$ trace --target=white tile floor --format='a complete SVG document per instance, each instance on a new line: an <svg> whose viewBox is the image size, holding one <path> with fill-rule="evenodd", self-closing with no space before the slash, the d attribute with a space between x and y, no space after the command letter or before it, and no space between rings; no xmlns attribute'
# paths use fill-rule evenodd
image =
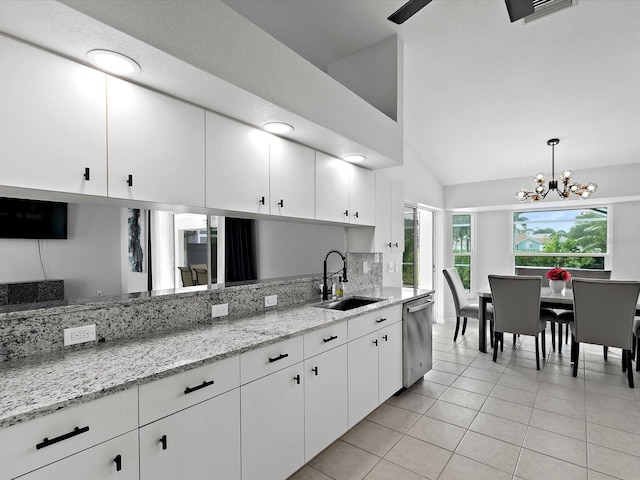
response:
<svg viewBox="0 0 640 480"><path fill-rule="evenodd" d="M491 353L479 354L477 321L469 320L466 335L453 342L453 324L434 324L433 354L434 368L410 389L389 400L289 479L292 480L403 480L562 479L600 480L611 479L640 479L640 375L636 375L637 389L630 389L621 368L620 350L610 349L607 362L603 358L601 346L582 345L577 379L571 376L569 345L563 345L562 353L548 351L540 372L535 369L535 349L532 337L520 337L513 347L510 335L505 336L504 352L499 352L497 364L492 362ZM547 349L551 350L550 332L547 328Z"/></svg>

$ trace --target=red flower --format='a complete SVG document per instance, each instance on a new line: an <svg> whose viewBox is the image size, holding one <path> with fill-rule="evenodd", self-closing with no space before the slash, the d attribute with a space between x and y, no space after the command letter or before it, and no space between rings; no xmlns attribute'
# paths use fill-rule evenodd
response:
<svg viewBox="0 0 640 480"><path fill-rule="evenodd" d="M556 267L548 271L546 275L548 279L553 280L560 280L564 281L568 280L572 277L571 276L569 272L561 268L557 267Z"/></svg>

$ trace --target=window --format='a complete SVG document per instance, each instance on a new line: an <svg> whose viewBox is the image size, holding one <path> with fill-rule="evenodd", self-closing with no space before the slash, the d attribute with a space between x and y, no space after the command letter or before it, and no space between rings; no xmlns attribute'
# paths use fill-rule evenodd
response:
<svg viewBox="0 0 640 480"><path fill-rule="evenodd" d="M429 210L406 204L404 221L405 235L405 246L403 256L403 286L414 288L432 289L434 268L433 261L433 246L434 212Z"/></svg>
<svg viewBox="0 0 640 480"><path fill-rule="evenodd" d="M452 246L454 266L457 269L463 284L467 292L471 292L471 248L472 244L471 229L471 214L457 214L452 216Z"/></svg>
<svg viewBox="0 0 640 480"><path fill-rule="evenodd" d="M608 235L608 212L606 207L574 209L517 212L513 212L513 250L516 267L525 266L553 267L558 266L566 268L604 270L608 251L607 241Z"/></svg>

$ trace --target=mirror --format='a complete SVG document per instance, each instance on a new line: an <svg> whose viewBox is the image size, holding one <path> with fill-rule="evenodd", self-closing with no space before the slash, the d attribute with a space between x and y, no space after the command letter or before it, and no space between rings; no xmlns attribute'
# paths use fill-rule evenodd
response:
<svg viewBox="0 0 640 480"><path fill-rule="evenodd" d="M163 290L185 291L204 288L200 286L183 286L181 272L177 267L191 267L194 281L203 281L203 271L192 270L215 264L215 269L205 269L204 275L214 283L223 281L225 268L224 255L224 217L209 216L209 228L211 236L207 239L207 216L202 214L187 214L153 210L148 212L141 209L139 217L133 216L129 208L118 206L68 203L67 240L0 239L0 283L64 279L65 300L72 300L118 294ZM348 229L344 226L261 219L254 221L255 263L255 277L260 280L321 273L326 252L331 249L346 250ZM151 264L153 283L149 286L146 256L149 250L149 232L151 232ZM136 237L135 242L131 242L132 229Z"/></svg>

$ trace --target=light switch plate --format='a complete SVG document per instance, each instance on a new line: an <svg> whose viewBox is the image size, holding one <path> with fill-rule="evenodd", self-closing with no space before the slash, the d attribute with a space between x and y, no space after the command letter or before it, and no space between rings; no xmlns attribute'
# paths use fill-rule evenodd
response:
<svg viewBox="0 0 640 480"><path fill-rule="evenodd" d="M94 341L96 340L96 331L95 324L91 324L93 325L88 325L64 329L63 333L64 339L64 346L72 345L82 343Z"/></svg>
<svg viewBox="0 0 640 480"><path fill-rule="evenodd" d="M368 262L364 261L363 264L363 274L365 274L369 273L369 267Z"/></svg>
<svg viewBox="0 0 640 480"><path fill-rule="evenodd" d="M387 271L390 273L394 272L393 271L393 262L387 262Z"/></svg>
<svg viewBox="0 0 640 480"><path fill-rule="evenodd" d="M227 303L223 304L211 305L211 314L212 318L214 318L228 315L228 304Z"/></svg>
<svg viewBox="0 0 640 480"><path fill-rule="evenodd" d="M269 307L276 306L277 304L277 295L270 295L264 297L265 307Z"/></svg>

